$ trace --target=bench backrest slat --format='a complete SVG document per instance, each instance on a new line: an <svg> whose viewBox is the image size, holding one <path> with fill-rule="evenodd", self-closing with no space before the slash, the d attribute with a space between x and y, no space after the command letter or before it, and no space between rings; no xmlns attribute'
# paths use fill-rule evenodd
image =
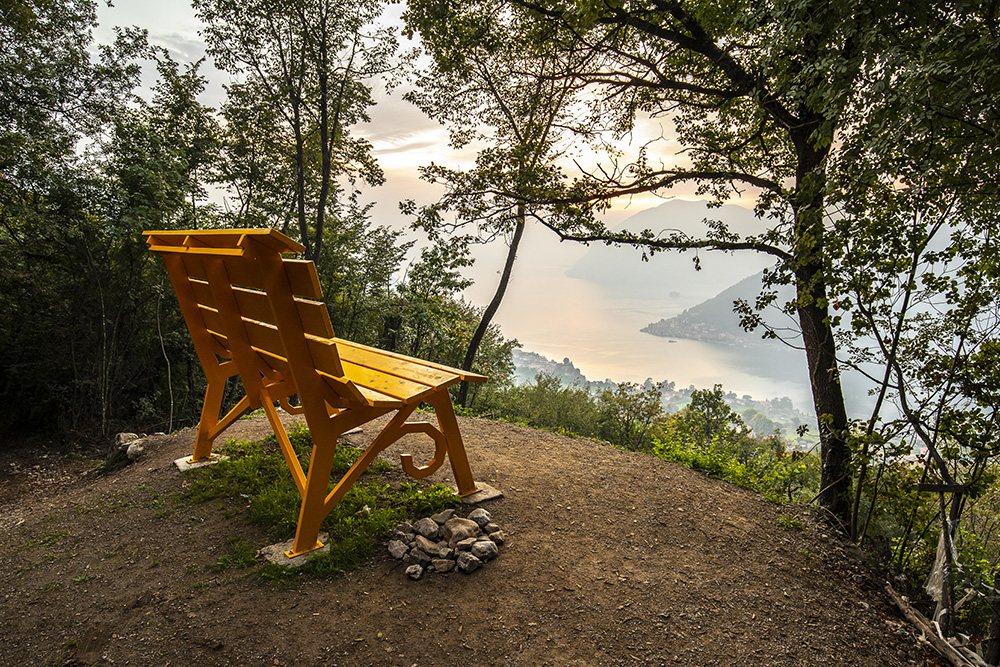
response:
<svg viewBox="0 0 1000 667"><path fill-rule="evenodd" d="M314 263L307 260L284 259L283 263L291 291L295 296L315 300L322 299L322 291ZM266 290L263 280L251 262L240 256L228 257L222 256L231 285L245 287L262 291ZM208 278L204 261L210 258L216 259L220 256L202 254L192 255L181 255L186 274L191 278L208 283Z"/></svg>
<svg viewBox="0 0 1000 667"><path fill-rule="evenodd" d="M225 234L207 231L184 234L168 232L149 232L151 249L173 259L168 264L177 294L187 294L194 303L182 304L186 320L205 331L215 354L223 358L237 360L246 386L260 384L259 374L269 377L279 374L287 378L307 367L334 394L327 398L331 405L341 403L340 398L365 401L356 386L343 378L343 370L326 304L321 301L322 292L314 262L283 258L279 255L297 244L271 230L248 230L243 234ZM269 293L262 265L280 266L280 289L275 293ZM300 361L308 354L307 363L295 365L290 362L288 344L293 346ZM287 315L297 313L295 321L279 322L275 314L276 307ZM294 309L277 302L289 298Z"/></svg>
<svg viewBox="0 0 1000 667"><path fill-rule="evenodd" d="M334 334L327 307L324 302L296 297L295 302L305 333L326 338L332 338ZM272 309L265 291L234 286L233 290L241 315L246 318L275 325ZM217 312L217 306L209 284L199 279L191 279L190 284L201 309L211 309ZM206 324L218 331L221 329L212 326L206 316Z"/></svg>
<svg viewBox="0 0 1000 667"><path fill-rule="evenodd" d="M295 298L295 304L305 332L309 334L326 338L333 338L333 330L326 305L321 302L299 298ZM274 325L276 325L267 295L263 292L241 288L234 288L234 294L243 317Z"/></svg>

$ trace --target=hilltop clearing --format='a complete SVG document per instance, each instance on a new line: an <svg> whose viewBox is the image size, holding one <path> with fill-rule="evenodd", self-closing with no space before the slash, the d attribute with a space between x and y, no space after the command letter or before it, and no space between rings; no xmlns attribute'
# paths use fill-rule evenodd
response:
<svg viewBox="0 0 1000 667"><path fill-rule="evenodd" d="M99 479L82 464L51 458L26 461L6 455L0 463L0 587L0 663L75 665L419 665L551 666L574 665L937 665L853 554L804 510L767 504L753 494L670 463L584 440L478 419L460 419L476 477L504 491L506 498L485 505L510 538L499 558L473 574L436 575L412 582L384 551L347 577L282 588L253 576L257 568L216 571L207 568L228 553L231 537L266 545L241 503L213 501L195 505L180 496L186 481L170 462L191 451L194 434L190 429L150 439L145 459ZM270 432L265 418L238 421L231 436L254 439ZM420 439L393 447L426 457L429 447ZM351 439L359 445L374 435L375 424Z"/></svg>

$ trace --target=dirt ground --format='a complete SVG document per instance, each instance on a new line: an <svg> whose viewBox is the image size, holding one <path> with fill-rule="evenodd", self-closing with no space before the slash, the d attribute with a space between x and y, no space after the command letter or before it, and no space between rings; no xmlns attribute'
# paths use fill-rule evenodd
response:
<svg viewBox="0 0 1000 667"><path fill-rule="evenodd" d="M92 474L93 463L12 452L0 460L0 665L397 665L405 667L651 665L939 665L881 593L881 585L862 569L855 553L832 536L804 510L770 505L751 493L672 464L588 441L480 419L459 419L476 477L502 490L506 497L484 504L510 539L498 559L471 575L452 573L411 581L381 547L370 563L345 577L281 589L254 576L255 568L213 572L205 567L230 551L226 540L235 536L267 544L240 504L178 502L185 480L170 462L192 451L193 430L149 439L146 457L104 478ZM237 422L225 436L255 438L270 432L263 417ZM395 447L425 457L431 448L419 439ZM353 440L361 445L376 433L371 424ZM434 481L447 479L447 464Z"/></svg>

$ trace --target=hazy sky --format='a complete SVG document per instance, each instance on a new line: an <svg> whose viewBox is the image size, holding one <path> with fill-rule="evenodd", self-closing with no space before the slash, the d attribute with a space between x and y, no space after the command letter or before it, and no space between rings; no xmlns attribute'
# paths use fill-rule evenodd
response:
<svg viewBox="0 0 1000 667"><path fill-rule="evenodd" d="M437 187L419 180L418 168L431 162L456 167L471 164L474 158L472 151L458 152L449 149L447 130L401 99L401 91L397 90L390 96L375 88L377 104L370 110L372 122L354 128L354 132L368 139L373 145L375 154L386 175L386 182L382 187L367 189L364 200L376 203L371 216L375 222L403 229L408 222L398 211L398 202L411 198L422 204L434 202L441 192ZM204 45L199 35L200 24L188 0L115 0L113 8L99 2L99 27L95 36L100 42L113 40L113 27L134 25L147 29L151 43L168 48L179 62L193 62L205 55ZM537 229L523 245L525 254L537 250L539 259L565 267L571 266L585 250L579 246L558 243L553 234ZM489 300L496 272L505 252L504 247L481 249L472 276L478 281L469 294L476 304ZM200 70L209 78L209 85L201 100L205 104L218 107L224 99L223 85L229 80L228 75L215 69L209 59ZM609 223L618 223L636 212L659 205L663 200L652 195L618 203L606 217ZM634 139L637 145L664 132L659 123L647 123L636 131ZM144 74L144 86L148 89L155 81L156 69L148 66ZM402 4L389 6L396 17L402 12Z"/></svg>
<svg viewBox="0 0 1000 667"><path fill-rule="evenodd" d="M387 178L386 184L370 193L370 200L377 202L374 217L377 221L400 226L405 224L397 212L397 202L410 197L427 204L436 198L437 190L418 179L418 167L433 161L450 166L470 164L474 156L471 152L458 153L447 148L447 131L400 98L400 90L389 96L375 89L377 105L371 109L372 123L354 128L354 132L370 141ZM174 58L182 62L193 62L204 55L204 45L198 33L200 25L190 4L184 0L115 0L113 8L99 3L100 26L95 36L100 42L113 40L113 26L135 25L147 29L152 43L169 49ZM214 68L209 60L201 69L211 82L201 102L217 107L224 99L223 85L229 77ZM634 212L659 204L662 200L652 196L615 204L619 214L612 214L612 220L619 220ZM637 129L633 141L637 145L664 132L659 123L647 123ZM148 88L155 80L155 69L147 68L143 84ZM389 6L396 16L403 10L401 4ZM678 191L676 195L692 197L690 193ZM674 147L664 146L669 154Z"/></svg>

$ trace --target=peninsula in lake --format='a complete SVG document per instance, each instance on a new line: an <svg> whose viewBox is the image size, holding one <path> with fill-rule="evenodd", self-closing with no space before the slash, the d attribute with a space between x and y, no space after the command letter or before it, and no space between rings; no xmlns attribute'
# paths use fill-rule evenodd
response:
<svg viewBox="0 0 1000 667"><path fill-rule="evenodd" d="M665 338L680 338L727 345L734 347L752 348L775 344L761 338L762 331L750 332L744 331L740 324L740 316L733 311L734 302L742 300L753 304L762 290L762 273L755 273L711 298L697 305L687 309L678 315L652 323L641 329L642 332ZM779 304L788 299L779 289Z"/></svg>

